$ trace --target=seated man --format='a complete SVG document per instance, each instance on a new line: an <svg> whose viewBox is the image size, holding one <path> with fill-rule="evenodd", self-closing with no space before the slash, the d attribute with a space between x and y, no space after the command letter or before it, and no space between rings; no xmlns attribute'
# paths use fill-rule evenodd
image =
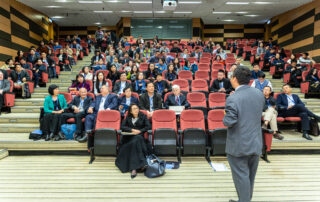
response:
<svg viewBox="0 0 320 202"><path fill-rule="evenodd" d="M160 51L158 50L156 50L155 55L151 57L150 58L148 61L148 63L158 63L160 58Z"/></svg>
<svg viewBox="0 0 320 202"><path fill-rule="evenodd" d="M91 61L91 65L95 65L97 61L98 62L101 58L102 59L105 57L99 52L101 51L97 50L96 49L95 54L96 55L92 56Z"/></svg>
<svg viewBox="0 0 320 202"><path fill-rule="evenodd" d="M99 70L107 70L107 66L104 64L103 63L103 59L100 59L97 64L93 65L92 67L94 71L94 73Z"/></svg>
<svg viewBox="0 0 320 202"><path fill-rule="evenodd" d="M139 102L137 98L133 96L132 97L132 92L130 87L126 87L124 90L125 95L120 97L119 97L118 101L119 107L119 111L120 111L122 116L124 116L126 111L127 111L130 105L133 104L138 104Z"/></svg>
<svg viewBox="0 0 320 202"><path fill-rule="evenodd" d="M76 49L76 56L78 57L80 53L81 50L82 52L82 48L80 44L78 44L76 40L73 40L72 45L71 43L70 48L75 49Z"/></svg>
<svg viewBox="0 0 320 202"><path fill-rule="evenodd" d="M199 47L196 47L194 52L190 54L192 55L189 57L193 57L197 58L198 62L202 56L202 54Z"/></svg>
<svg viewBox="0 0 320 202"><path fill-rule="evenodd" d="M139 100L140 108L140 109L145 110L148 112L149 117L152 117L154 111L162 108L162 103L161 96L157 93L155 91L154 84L150 82L146 84L146 90L147 92L141 95Z"/></svg>
<svg viewBox="0 0 320 202"><path fill-rule="evenodd" d="M20 63L22 67L22 68L26 70L27 69L31 70L31 65L27 63L26 64L26 60L24 57L20 59Z"/></svg>
<svg viewBox="0 0 320 202"><path fill-rule="evenodd" d="M173 47L171 48L170 52L173 53L180 53L183 51L178 47L178 43L176 42L175 42Z"/></svg>
<svg viewBox="0 0 320 202"><path fill-rule="evenodd" d="M171 91L171 89L170 85L167 81L163 80L162 75L163 74L157 74L156 77L156 81L154 83L156 92L164 97L164 96L167 92Z"/></svg>
<svg viewBox="0 0 320 202"><path fill-rule="evenodd" d="M274 131L273 136L275 138L281 140L283 139L283 136L280 135L278 131L277 123L277 119L278 113L276 107L276 101L273 96L271 96L272 91L270 87L269 86L265 86L263 90L263 92L265 99L265 105L263 111L262 116L264 120L263 128L267 128L270 123L270 129Z"/></svg>
<svg viewBox="0 0 320 202"><path fill-rule="evenodd" d="M113 88L113 93L115 93L119 95L123 93L125 88L131 88L131 86L130 82L127 81L127 76L125 72L121 73L120 77L120 81L115 82L115 84Z"/></svg>
<svg viewBox="0 0 320 202"><path fill-rule="evenodd" d="M170 105L171 106L184 106L185 108L186 109L190 107L190 105L187 100L185 95L181 94L180 88L179 85L174 85L173 84L172 89L173 94L169 95L168 96L164 104L165 108L168 109Z"/></svg>
<svg viewBox="0 0 320 202"><path fill-rule="evenodd" d="M284 72L285 73L290 73L290 81L294 82L294 87L300 87L300 85L301 79L298 79L297 77L302 75L302 68L301 66L297 66L297 62L296 60L292 60L291 63L291 65L287 66L287 67Z"/></svg>
<svg viewBox="0 0 320 202"><path fill-rule="evenodd" d="M130 63L128 62L131 61L133 60L130 58L129 59L129 54L126 52L125 51L124 56L125 57L121 58L121 63L122 65Z"/></svg>
<svg viewBox="0 0 320 202"><path fill-rule="evenodd" d="M298 60L298 64L308 64L312 65L316 63L315 62L309 55L310 54L306 52L302 54L302 55Z"/></svg>
<svg viewBox="0 0 320 202"><path fill-rule="evenodd" d="M57 73L56 75L55 61L44 52L42 52L41 55L40 60L41 58L42 64L46 64L49 76L49 78L58 78Z"/></svg>
<svg viewBox="0 0 320 202"><path fill-rule="evenodd" d="M251 73L251 79L258 79L258 76L260 72L262 72L260 69L260 67L258 63L255 63L251 66L253 66L253 70L251 71L252 75Z"/></svg>
<svg viewBox="0 0 320 202"><path fill-rule="evenodd" d="M24 86L27 81L30 81L29 73L24 70L22 70L22 68L20 64L16 64L15 67L15 71L11 71L9 77L14 83L14 87L21 87L22 91L22 96L25 97L24 88L25 88Z"/></svg>
<svg viewBox="0 0 320 202"><path fill-rule="evenodd" d="M262 72L260 72L258 76L258 79L256 79L252 82L251 87L256 88L262 91L264 90L262 89L266 86L269 86L271 89L272 91L272 85L270 81L266 79L265 78L265 74Z"/></svg>
<svg viewBox="0 0 320 202"><path fill-rule="evenodd" d="M275 58L272 63L272 66L275 66L275 70L274 77L279 78L283 77L282 76L282 72L283 74L285 64L284 60L282 60L279 53L276 53Z"/></svg>
<svg viewBox="0 0 320 202"><path fill-rule="evenodd" d="M4 100L4 93L5 93L10 91L10 83L6 78L5 80L4 75L2 71L0 71L0 116L1 114L1 110L3 106Z"/></svg>
<svg viewBox="0 0 320 202"><path fill-rule="evenodd" d="M37 62L38 56L37 57L36 53L34 49L30 49L30 51L28 55L27 56L27 62L29 62L33 64L35 64Z"/></svg>
<svg viewBox="0 0 320 202"><path fill-rule="evenodd" d="M46 66L43 64L41 59L38 59L35 65L34 65L32 70L34 78L34 84L35 88L39 87L39 79L41 78L42 74L42 72L46 72Z"/></svg>
<svg viewBox="0 0 320 202"><path fill-rule="evenodd" d="M101 94L97 96L95 100L92 102L90 107L88 108L87 113L85 120L85 133L86 133L83 137L78 139L79 142L86 142L88 139L89 135L92 131L94 129L98 112L102 110L117 110L118 108L118 103L117 96L114 95L109 93L109 89L110 88L105 85L103 85L100 90ZM93 146L93 142L90 138L88 144L89 148Z"/></svg>
<svg viewBox="0 0 320 202"><path fill-rule="evenodd" d="M225 78L225 72L223 70L219 70L218 73L218 78L214 80L210 88L210 92L218 92L225 93L229 94L233 89L229 79Z"/></svg>
<svg viewBox="0 0 320 202"><path fill-rule="evenodd" d="M81 88L79 91L79 96L74 97L72 101L68 106L68 107L71 112L69 113L63 113L61 119L61 125L66 124L68 119L70 118L74 118L77 128L76 126L75 140L77 140L83 137L83 128L82 119L85 118L87 111L91 104L93 100L92 97L87 96L87 92L86 88Z"/></svg>
<svg viewBox="0 0 320 202"><path fill-rule="evenodd" d="M320 117L316 115L307 109L304 104L300 99L299 96L291 93L292 89L290 85L289 84L285 84L282 88L284 94L280 94L277 98L277 104L279 112L279 116L282 117L299 117L301 118L301 122L303 133L303 137L307 139L308 140L312 140L312 138L307 134L310 129L309 117L313 117L314 118L318 121L320 121Z"/></svg>

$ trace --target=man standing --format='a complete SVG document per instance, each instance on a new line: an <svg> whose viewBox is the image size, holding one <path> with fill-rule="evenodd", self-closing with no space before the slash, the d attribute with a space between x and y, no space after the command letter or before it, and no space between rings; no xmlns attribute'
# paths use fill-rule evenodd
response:
<svg viewBox="0 0 320 202"><path fill-rule="evenodd" d="M226 105L225 116L223 120L224 125L228 127L226 146L226 151L229 164L231 168L233 180L236 188L239 199L239 202L250 202L253 194L254 181L259 162L259 157L262 152L262 142L261 119L263 109L265 101L263 94L258 89L249 87L248 85L250 81L251 73L247 67L241 66L235 69L230 82L235 90L235 92L227 98Z"/></svg>

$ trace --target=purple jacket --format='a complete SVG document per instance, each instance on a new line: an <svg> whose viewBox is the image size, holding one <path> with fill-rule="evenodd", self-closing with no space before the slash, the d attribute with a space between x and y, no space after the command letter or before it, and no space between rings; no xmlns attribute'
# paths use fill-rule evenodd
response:
<svg viewBox="0 0 320 202"><path fill-rule="evenodd" d="M70 92L70 88L76 88L77 90L78 92L79 90L79 89L83 87L87 89L88 93L90 90L90 85L86 82L77 84L77 82L73 83L71 87L69 87L69 90Z"/></svg>

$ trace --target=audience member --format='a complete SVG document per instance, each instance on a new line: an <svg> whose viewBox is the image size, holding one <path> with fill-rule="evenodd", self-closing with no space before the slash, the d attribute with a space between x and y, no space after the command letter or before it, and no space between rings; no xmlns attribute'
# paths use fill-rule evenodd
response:
<svg viewBox="0 0 320 202"><path fill-rule="evenodd" d="M270 81L266 79L265 78L265 74L262 72L260 72L258 76L258 79L256 79L252 82L251 87L256 88L262 91L263 91L263 90L265 86L269 86L271 89L272 91L272 85Z"/></svg>
<svg viewBox="0 0 320 202"><path fill-rule="evenodd" d="M82 69L82 71L81 75L83 75L84 79L87 80L91 80L92 82L93 78L93 74L90 72L90 68L88 66L84 66Z"/></svg>
<svg viewBox="0 0 320 202"><path fill-rule="evenodd" d="M118 95L122 94L124 89L128 87L132 88L131 87L131 85L129 81L127 81L127 79L126 72L125 74L124 72L120 74L120 81L115 82L115 84L113 88L113 93L116 93Z"/></svg>
<svg viewBox="0 0 320 202"><path fill-rule="evenodd" d="M132 93L131 88L128 87L124 89L124 95L120 96L119 99L118 104L119 102L119 111L120 111L122 116L124 117L125 115L125 113L132 104L139 104L139 99L134 96L132 96Z"/></svg>
<svg viewBox="0 0 320 202"><path fill-rule="evenodd" d="M181 93L180 86L178 85L174 85L173 84L172 89L173 94L168 95L166 100L164 104L164 107L167 109L169 109L169 106L184 106L185 108L186 109L190 107L190 105L186 98L186 96Z"/></svg>
<svg viewBox="0 0 320 202"><path fill-rule="evenodd" d="M141 95L139 100L140 108L147 111L150 118L151 117L152 117L154 111L162 108L162 103L161 96L155 92L154 84L150 82L148 84L147 82L146 90L147 92Z"/></svg>
<svg viewBox="0 0 320 202"><path fill-rule="evenodd" d="M309 92L320 92L320 82L319 82L320 80L318 74L319 76L319 73L317 69L316 68L312 68L309 72L306 78L306 81L310 82L309 83Z"/></svg>
<svg viewBox="0 0 320 202"><path fill-rule="evenodd" d="M4 102L4 94L10 91L10 84L9 80L5 79L4 76L3 72L1 70L0 73L0 114L1 116L1 112Z"/></svg>
<svg viewBox="0 0 320 202"><path fill-rule="evenodd" d="M133 86L134 92L138 93L140 95L146 92L146 81L144 79L144 75L141 71L140 73L139 71L138 76L136 80L133 84Z"/></svg>
<svg viewBox="0 0 320 202"><path fill-rule="evenodd" d="M210 88L210 92L217 92L226 93L228 94L233 91L233 89L229 79L225 78L225 72L223 70L219 70L218 73L218 78L214 80Z"/></svg>
<svg viewBox="0 0 320 202"><path fill-rule="evenodd" d="M70 91L68 92L74 91L78 91L82 88L84 88L88 91L92 90L90 89L90 85L86 82L83 75L82 74L78 74L76 77L75 83L74 81L71 87L70 86L68 90Z"/></svg>
<svg viewBox="0 0 320 202"><path fill-rule="evenodd" d="M251 79L258 79L258 74L259 76L260 72L262 72L260 69L260 68L259 64L255 63L253 63L252 67L253 65L253 70L251 71L252 75L251 73Z"/></svg>
<svg viewBox="0 0 320 202"><path fill-rule="evenodd" d="M16 64L15 66L15 70L10 72L9 79L13 81L14 83L14 87L17 88L21 88L22 92L22 96L25 97L25 85L27 81L30 81L30 77L27 71L23 70L20 64Z"/></svg>
<svg viewBox="0 0 320 202"><path fill-rule="evenodd" d="M290 82L291 80L294 84L294 87L300 87L300 85L301 79L297 79L299 78L297 77L302 75L302 68L301 66L297 66L297 62L296 60L292 60L291 63L291 65L287 66L287 67L284 72L285 73L290 73Z"/></svg>

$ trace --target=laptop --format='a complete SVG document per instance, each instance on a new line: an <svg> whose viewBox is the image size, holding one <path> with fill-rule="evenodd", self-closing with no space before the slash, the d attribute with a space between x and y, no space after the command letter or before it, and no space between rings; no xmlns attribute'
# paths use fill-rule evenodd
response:
<svg viewBox="0 0 320 202"><path fill-rule="evenodd" d="M176 115L180 115L181 113L185 108L185 106L169 106L169 110L173 110L174 111Z"/></svg>

